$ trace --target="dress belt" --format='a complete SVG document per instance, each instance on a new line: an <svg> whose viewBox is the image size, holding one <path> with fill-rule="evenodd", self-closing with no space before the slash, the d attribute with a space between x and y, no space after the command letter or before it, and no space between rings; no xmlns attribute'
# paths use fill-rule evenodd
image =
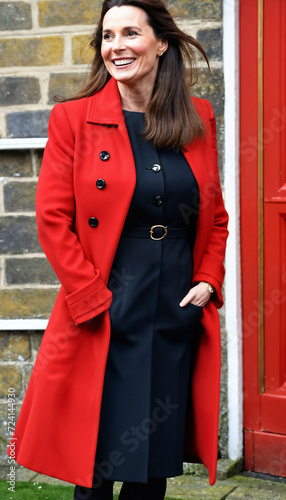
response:
<svg viewBox="0 0 286 500"><path fill-rule="evenodd" d="M151 227L141 227L123 228L122 236L134 237L141 238L150 238L155 241L161 240L165 238L181 238L186 237L189 233L189 227L177 228L171 228L167 226L159 225L155 225Z"/></svg>

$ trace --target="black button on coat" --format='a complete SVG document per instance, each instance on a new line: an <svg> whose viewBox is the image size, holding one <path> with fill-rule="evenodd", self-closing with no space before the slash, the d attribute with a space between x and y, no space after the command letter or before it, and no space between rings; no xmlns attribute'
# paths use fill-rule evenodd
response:
<svg viewBox="0 0 286 500"><path fill-rule="evenodd" d="M89 220L89 223L90 227L95 228L98 226L99 222L97 218L93 217L92 216Z"/></svg>
<svg viewBox="0 0 286 500"><path fill-rule="evenodd" d="M102 151L99 156L102 161L108 161L110 157L110 155L108 151Z"/></svg>
<svg viewBox="0 0 286 500"><path fill-rule="evenodd" d="M102 190L103 189L106 187L106 181L103 179L98 179L96 182L96 184L97 188Z"/></svg>

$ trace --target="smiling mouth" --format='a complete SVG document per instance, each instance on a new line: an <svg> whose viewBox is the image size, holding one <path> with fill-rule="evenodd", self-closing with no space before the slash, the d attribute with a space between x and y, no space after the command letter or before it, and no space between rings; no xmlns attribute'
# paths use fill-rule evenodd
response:
<svg viewBox="0 0 286 500"><path fill-rule="evenodd" d="M114 60L113 63L116 67L125 67L130 65L135 61L134 57L133 59L126 59Z"/></svg>

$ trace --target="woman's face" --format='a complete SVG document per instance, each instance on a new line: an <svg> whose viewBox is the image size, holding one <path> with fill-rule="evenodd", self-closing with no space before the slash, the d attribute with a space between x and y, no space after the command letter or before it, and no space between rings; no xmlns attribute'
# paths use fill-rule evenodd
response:
<svg viewBox="0 0 286 500"><path fill-rule="evenodd" d="M155 37L153 30L148 23L146 14L142 9L132 6L112 7L106 14L103 20L103 34L101 52L104 62L109 73L119 82L131 86L141 84L144 86L154 85L159 59L159 53L164 52L167 48L167 43Z"/></svg>

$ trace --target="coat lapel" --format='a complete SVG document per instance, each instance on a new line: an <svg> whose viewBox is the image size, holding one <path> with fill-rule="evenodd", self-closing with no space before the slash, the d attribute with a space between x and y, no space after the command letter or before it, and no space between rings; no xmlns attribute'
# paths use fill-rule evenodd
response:
<svg viewBox="0 0 286 500"><path fill-rule="evenodd" d="M87 111L86 121L89 123L97 124L101 125L118 126L124 118L121 101L121 99L117 83L115 79L111 78L102 90L93 95L90 99Z"/></svg>

